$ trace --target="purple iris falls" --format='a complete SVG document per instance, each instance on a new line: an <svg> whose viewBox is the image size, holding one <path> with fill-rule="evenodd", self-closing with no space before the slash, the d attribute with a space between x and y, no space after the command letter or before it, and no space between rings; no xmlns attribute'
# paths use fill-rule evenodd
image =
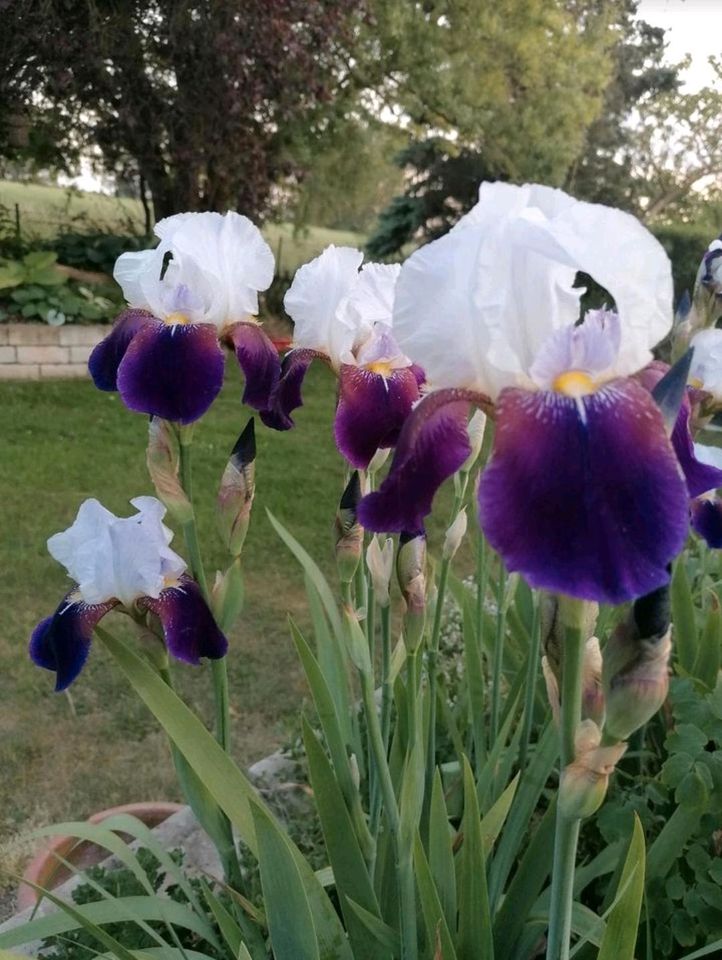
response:
<svg viewBox="0 0 722 960"><path fill-rule="evenodd" d="M632 380L617 380L580 399L549 391L530 392L509 388L500 393L492 458L479 483L479 505L481 525L492 546L502 555L509 569L520 571L533 586L586 599L615 604L650 592L669 581L668 563L682 549L688 529L687 492L660 413L650 395Z"/></svg>
<svg viewBox="0 0 722 960"><path fill-rule="evenodd" d="M164 323L145 311L129 310L122 313L108 337L95 347L89 361L89 370L96 386L105 391L118 390L126 406L132 410L185 424L198 420L209 408L222 388L225 359L215 326L207 323ZM275 346L256 323L239 322L223 332L223 338L234 350L246 380L243 400L255 409L265 409L278 382L280 363Z"/></svg>
<svg viewBox="0 0 722 960"><path fill-rule="evenodd" d="M594 314L582 326L555 333L539 352L530 372L538 389L503 388L493 409L496 425L492 456L480 480L478 495L480 524L492 547L499 552L509 570L521 572L532 586L589 600L617 604L652 591L669 581L668 564L683 547L688 527L687 488L665 428L664 420L649 391L632 379L605 375L613 366L618 340L618 323L614 314ZM379 532L418 529L431 509L432 499L441 482L460 468L471 450L465 429L470 401L488 409L489 403L472 391L448 389L432 393L419 404L403 428L389 474L379 489L360 502L359 517L364 526ZM600 336L608 330L609 342L600 344Z"/></svg>

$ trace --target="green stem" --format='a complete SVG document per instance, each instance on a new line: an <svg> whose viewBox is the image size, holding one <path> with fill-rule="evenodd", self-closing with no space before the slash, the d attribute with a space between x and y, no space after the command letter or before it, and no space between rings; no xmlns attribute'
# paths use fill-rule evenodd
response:
<svg viewBox="0 0 722 960"><path fill-rule="evenodd" d="M191 518L183 524L182 528L189 556L191 572L198 584L207 603L211 600L201 553L192 494L192 460L191 453L192 435L181 428L179 449L180 453L180 475L181 483L191 505ZM216 738L227 754L231 752L230 720L228 675L226 657L211 661L216 711Z"/></svg>
<svg viewBox="0 0 722 960"><path fill-rule="evenodd" d="M506 570L500 556L498 560L499 564L497 590L497 610L496 627L492 673L491 707L490 714L490 735L491 743L495 742L498 735L501 701L501 690L503 655L506 621L506 615L504 599L506 582Z"/></svg>
<svg viewBox="0 0 722 960"><path fill-rule="evenodd" d="M379 780L388 827L394 855L399 898L401 945L401 960L414 960L418 957L415 883L410 848L406 850L402 841L400 814L389 767L376 705L373 680L368 674L361 672L362 695L372 750Z"/></svg>
<svg viewBox="0 0 722 960"><path fill-rule="evenodd" d="M546 960L569 960L574 876L580 820L568 818L561 814L559 804L557 810L548 938ZM585 646L585 639L580 624L581 616L566 617L565 640L563 649L560 727L560 772L574 760L574 741L577 728L581 720L583 667ZM577 601L569 612L579 613L582 609L582 603ZM566 598L560 598L560 616L564 607Z"/></svg>
<svg viewBox="0 0 722 960"><path fill-rule="evenodd" d="M382 657L381 672L381 719L380 723L384 757L388 759L388 754L391 722L392 686L390 677L391 667L391 636L390 605L381 608L381 653ZM377 775L374 782L375 790L372 796L370 811L370 832L377 841L380 822L381 806L381 797L380 782ZM368 746L371 750L370 738Z"/></svg>
<svg viewBox="0 0 722 960"><path fill-rule="evenodd" d="M539 664L540 642L541 638L539 610L539 594L533 593L533 611L531 631L531 638L527 671L523 720L523 726L518 765L520 771L524 771L526 763L532 728Z"/></svg>

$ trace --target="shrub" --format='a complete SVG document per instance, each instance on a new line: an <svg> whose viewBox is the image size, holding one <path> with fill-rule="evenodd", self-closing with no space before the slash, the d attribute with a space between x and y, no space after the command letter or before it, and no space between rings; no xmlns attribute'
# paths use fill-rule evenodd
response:
<svg viewBox="0 0 722 960"><path fill-rule="evenodd" d="M691 224L675 224L653 227L652 231L664 247L672 262L675 296L676 302L685 291L692 291L700 262L706 249L713 238L707 228L701 228Z"/></svg>

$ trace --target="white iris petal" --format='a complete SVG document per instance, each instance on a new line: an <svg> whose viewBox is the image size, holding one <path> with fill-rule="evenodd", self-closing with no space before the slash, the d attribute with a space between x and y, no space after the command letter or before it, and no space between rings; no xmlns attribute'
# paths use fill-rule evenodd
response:
<svg viewBox="0 0 722 960"><path fill-rule="evenodd" d="M88 604L98 604L114 598L129 606L140 597L148 596L156 598L168 583L177 580L186 569L185 561L169 548L173 533L161 522L167 509L154 497L140 497L130 501L138 512L129 518L117 518L95 500L87 500L80 508L75 521L69 529L50 538L48 548L51 555L65 566L71 578L77 582L82 599Z"/></svg>
<svg viewBox="0 0 722 960"><path fill-rule="evenodd" d="M692 339L691 345L694 349L690 372L691 378L700 382L703 388L717 397L722 397L722 330L716 329L709 329L698 332Z"/></svg>
<svg viewBox="0 0 722 960"><path fill-rule="evenodd" d="M331 245L313 260L299 268L284 299L284 307L294 322L294 343L296 347L318 350L328 355L334 367L354 362L354 353L371 338L376 324L391 324L395 288L400 269L399 265L366 264L361 268L364 253L354 248Z"/></svg>
<svg viewBox="0 0 722 960"><path fill-rule="evenodd" d="M404 263L397 285L393 329L402 350L423 367L432 387L471 387L495 397L506 386L529 384L530 371L543 346L555 332L578 322L581 289L573 287L578 270L590 274L614 299L621 326L620 342L612 373L620 377L638 371L651 359L651 348L665 336L672 323L672 281L669 260L659 242L632 216L611 208L579 202L558 190L534 185L519 187L500 183L482 184L478 203L449 234L419 249Z"/></svg>

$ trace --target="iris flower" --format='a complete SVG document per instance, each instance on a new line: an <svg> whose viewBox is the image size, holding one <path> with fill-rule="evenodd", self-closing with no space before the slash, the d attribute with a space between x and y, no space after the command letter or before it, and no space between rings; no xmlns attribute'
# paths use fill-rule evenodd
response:
<svg viewBox="0 0 722 960"><path fill-rule="evenodd" d="M168 650L175 658L197 665L201 657L220 658L226 654L227 641L217 626L196 582L186 574L186 562L169 547L173 534L162 522L166 509L156 498L143 496L130 501L138 512L129 518L118 518L94 499L85 500L71 528L48 539L49 554L63 565L76 585L61 602L54 614L40 622L33 632L30 643L30 657L38 665L56 673L56 691L67 688L82 670L89 652L93 629L104 615L119 604L135 616L149 611L159 617Z"/></svg>
<svg viewBox="0 0 722 960"><path fill-rule="evenodd" d="M270 410L261 413L264 423L277 429L287 429L292 426L291 412L302 404L301 386L308 367L314 358L320 358L330 365L339 377L339 396L334 428L337 447L353 466L364 469L379 448L394 446L403 423L419 395L423 374L399 348L391 329L394 292L400 269L398 265L367 264L362 267L363 253L357 249L330 245L319 256L298 270L284 300L285 309L294 322L294 347L284 359L280 381Z"/></svg>
<svg viewBox="0 0 722 960"><path fill-rule="evenodd" d="M184 213L161 220L154 229L160 241L156 249L120 255L113 274L122 289L129 307L118 317L110 334L94 349L88 365L96 386L107 391L118 390L126 406L137 411L186 424L201 418L221 390L224 371L223 344L233 349L246 378L243 400L256 409L265 409L278 382L280 364L276 349L253 316L258 312L258 293L270 286L274 271L274 256L257 227L248 219L232 211L223 215L216 213Z"/></svg>
<svg viewBox="0 0 722 960"><path fill-rule="evenodd" d="M464 464L470 449L466 426L470 404L476 404L496 418L492 456L481 477L478 493L481 527L510 570L522 573L531 585L585 599L616 603L651 592L669 580L668 563L682 548L688 527L687 491L661 415L649 392L631 377L652 361L652 348L668 333L672 322L672 281L669 261L661 245L634 217L607 207L579 202L558 190L532 185L520 187L497 183L481 186L478 204L447 235L419 249L403 265L397 285L393 321L400 348L423 367L432 390L413 411L402 430L388 476L379 489L360 502L359 519L369 529L387 532L420 529L439 484ZM574 286L578 270L592 276L614 300L615 310L593 310L580 318L581 289Z"/></svg>

